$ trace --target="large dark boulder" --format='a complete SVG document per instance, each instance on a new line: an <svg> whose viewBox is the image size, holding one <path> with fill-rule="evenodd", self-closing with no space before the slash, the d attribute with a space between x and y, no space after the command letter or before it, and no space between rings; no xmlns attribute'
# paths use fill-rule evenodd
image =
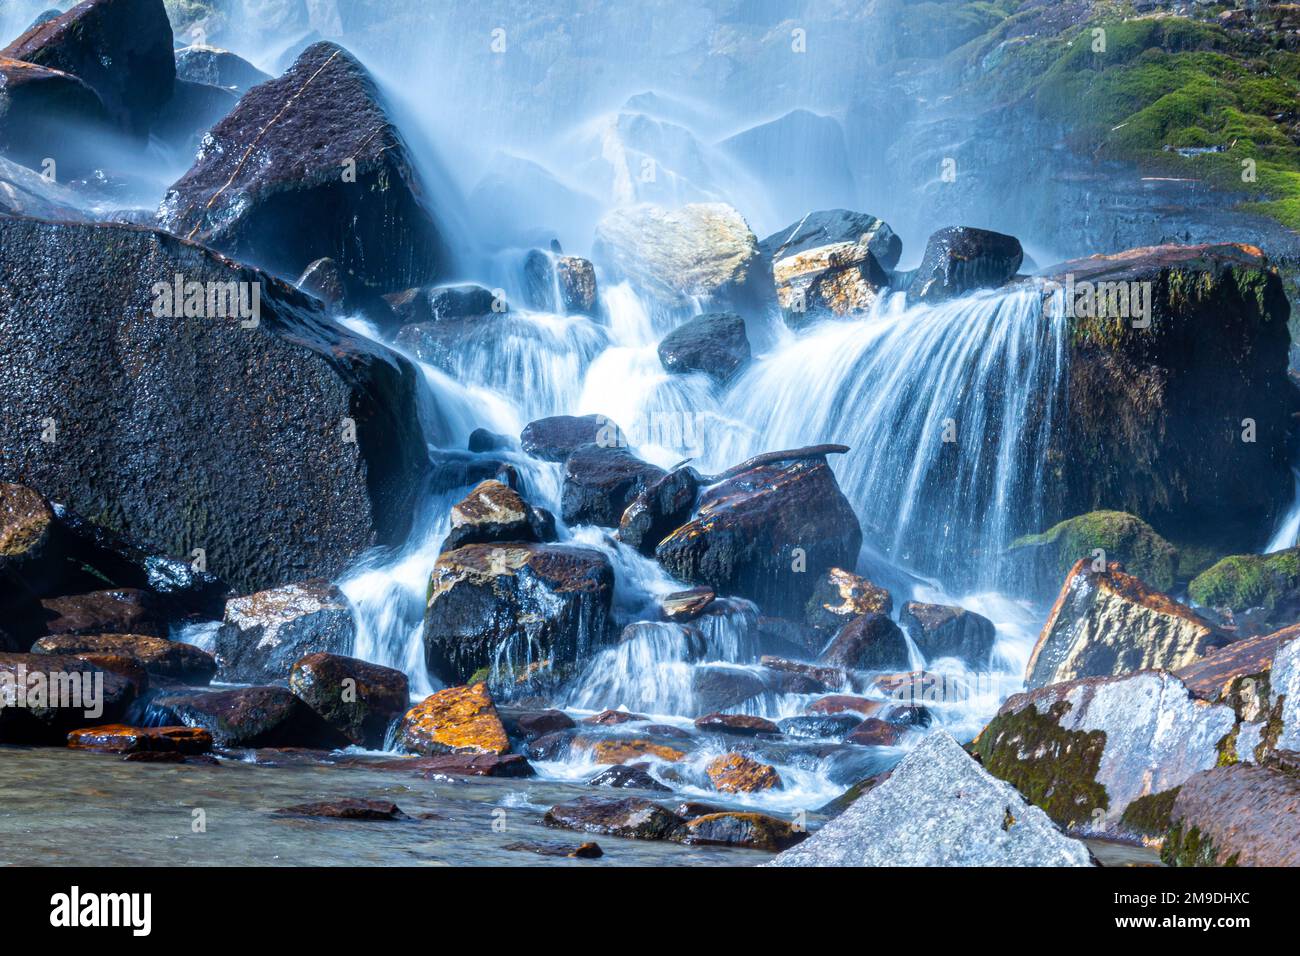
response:
<svg viewBox="0 0 1300 956"><path fill-rule="evenodd" d="M238 95L227 89L202 83L177 79L174 93L153 124L154 135L181 156L192 156L201 149L203 139L207 132L234 109L239 100Z"/></svg>
<svg viewBox="0 0 1300 956"><path fill-rule="evenodd" d="M625 447L606 447L593 443L579 447L565 459L561 503L563 521L569 524L592 524L607 527L617 527L625 511L636 497L665 476L664 470L640 460Z"/></svg>
<svg viewBox="0 0 1300 956"><path fill-rule="evenodd" d="M350 742L344 734L332 727L303 701L284 687L249 687L225 691L161 695L151 702L151 708L166 724L202 728L210 733L215 744L222 747L285 747L330 748L347 746Z"/></svg>
<svg viewBox="0 0 1300 956"><path fill-rule="evenodd" d="M170 188L159 212L161 225L178 235L197 240L286 277L297 277L309 263L325 256L336 260L350 285L383 293L424 285L436 279L446 266L447 252L405 144L390 119L372 76L344 48L323 41L307 48L284 76L252 88L229 115L210 131L212 146L204 150L193 168Z"/></svg>
<svg viewBox="0 0 1300 956"><path fill-rule="evenodd" d="M533 457L548 461L562 462L573 452L583 445L594 443L610 446L619 444L620 434L617 425L601 415L581 416L554 416L530 422L521 432L520 439L523 451Z"/></svg>
<svg viewBox="0 0 1300 956"><path fill-rule="evenodd" d="M130 634L105 634L101 635L63 635L40 638L32 647L32 654L69 656L92 660L116 656L136 661L150 675L192 685L207 685L216 673L217 665L212 655L192 645L159 637Z"/></svg>
<svg viewBox="0 0 1300 956"><path fill-rule="evenodd" d="M930 235L922 261L909 287L909 296L928 302L940 302L983 288L996 288L1005 284L1015 276L1023 260L1023 252L1020 242L1015 237L972 227L948 227Z"/></svg>
<svg viewBox="0 0 1300 956"><path fill-rule="evenodd" d="M900 623L928 662L945 657L957 657L973 668L985 669L989 667L997 632L992 621L978 614L959 607L913 602L909 602L903 606Z"/></svg>
<svg viewBox="0 0 1300 956"><path fill-rule="evenodd" d="M750 360L751 351L743 318L735 313L726 312L701 315L681 325L666 336L658 345L658 355L665 370L674 373L702 372L720 384L727 381Z"/></svg>
<svg viewBox="0 0 1300 956"><path fill-rule="evenodd" d="M306 576L334 577L371 545L401 543L409 527L412 499L427 461L416 403L417 373L409 362L327 320L316 301L278 281L163 233L129 226L74 224L6 219L0 229L0 366L22 372L9 377L0 425L0 480L22 483L128 539L148 554L204 559L208 568L244 593ZM170 302L176 275L209 295L190 299L200 316L187 317ZM223 307L231 290L260 305L255 324Z"/></svg>
<svg viewBox="0 0 1300 956"><path fill-rule="evenodd" d="M344 654L351 652L355 636L355 622L351 607L338 588L325 582L312 581L287 585L250 595L233 598L226 604L224 620L216 636L214 647L221 681L232 683L286 683L296 661L315 653Z"/></svg>
<svg viewBox="0 0 1300 956"><path fill-rule="evenodd" d="M84 174L94 167L95 156L91 141L110 127L107 111L96 92L72 74L0 56L0 152L23 166L44 172L46 159L55 161L52 171L56 177Z"/></svg>
<svg viewBox="0 0 1300 956"><path fill-rule="evenodd" d="M887 270L894 269L902 253L902 241L884 221L874 216L840 209L813 212L761 241L758 247L774 266L780 260L829 245L845 243L866 246L880 266Z"/></svg>
<svg viewBox="0 0 1300 956"><path fill-rule="evenodd" d="M861 544L861 530L855 513L841 491L826 460L826 454L843 450L843 446L821 446L810 449L765 454L730 470L702 492L692 520L677 529L657 546L656 555L665 568L684 581L711 586L716 592L749 598L769 613L799 618L821 575L833 567L854 567Z"/></svg>
<svg viewBox="0 0 1300 956"><path fill-rule="evenodd" d="M3 50L0 55L75 75L95 91L119 126L133 136L144 138L166 102L171 98L176 74L172 31L163 0L86 0L55 19L36 24Z"/></svg>
<svg viewBox="0 0 1300 956"><path fill-rule="evenodd" d="M844 625L818 658L818 663L852 670L897 671L907 669L910 660L907 642L902 630L884 613L869 613L856 618Z"/></svg>
<svg viewBox="0 0 1300 956"><path fill-rule="evenodd" d="M508 668L548 661L553 668L581 661L608 640L614 580L612 565L600 551L571 546L516 543L468 545L440 555L431 577L423 631L429 670L448 683L463 683L479 670L496 666Z"/></svg>
<svg viewBox="0 0 1300 956"><path fill-rule="evenodd" d="M408 678L401 671L349 657L326 653L313 653L293 664L289 682L291 691L350 740L359 745L375 749L383 747L388 726L408 710L410 705Z"/></svg>
<svg viewBox="0 0 1300 956"><path fill-rule="evenodd" d="M699 487L700 477L693 467L686 466L677 469L651 482L630 501L619 520L618 538L646 555L653 555L656 547L667 535L690 519Z"/></svg>

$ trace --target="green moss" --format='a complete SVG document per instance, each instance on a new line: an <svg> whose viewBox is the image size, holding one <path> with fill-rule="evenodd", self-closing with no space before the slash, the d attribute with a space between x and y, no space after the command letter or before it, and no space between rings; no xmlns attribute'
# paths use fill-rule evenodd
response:
<svg viewBox="0 0 1300 956"><path fill-rule="evenodd" d="M1080 558L1092 558L1095 550L1104 550L1107 559L1121 562L1127 570L1158 590L1167 591L1173 588L1178 551L1141 519L1127 513L1112 511L1098 511L1068 519L1041 534L1022 537L1013 543L1012 550L1033 549L1041 554L1049 574L1058 582Z"/></svg>
<svg viewBox="0 0 1300 956"><path fill-rule="evenodd" d="M1162 837L1170 830L1171 816L1175 801L1181 788L1176 786L1172 789L1140 797L1129 803L1121 816L1120 825L1135 835L1146 837Z"/></svg>
<svg viewBox="0 0 1300 956"><path fill-rule="evenodd" d="M1106 739L1104 731L1081 732L1064 730L1057 721L1069 705L1059 703L1052 713L1041 714L1032 704L1015 713L998 715L971 746L986 770L1016 787L1027 800L1043 809L1054 821L1063 827L1091 824L1095 810L1109 808L1109 796L1096 778Z"/></svg>
<svg viewBox="0 0 1300 956"><path fill-rule="evenodd" d="M1197 827L1193 826L1184 832L1181 821L1172 827L1166 836L1161 852L1161 859L1167 866L1190 867L1210 867L1223 866L1234 867L1238 865L1238 854L1232 854L1222 865L1217 862L1218 852L1209 838L1204 836Z"/></svg>
<svg viewBox="0 0 1300 956"><path fill-rule="evenodd" d="M1285 600L1295 598L1300 587L1300 547L1267 555L1238 555L1226 557L1193 579L1189 586L1189 596L1201 606L1227 609L1236 612L1257 608L1271 610Z"/></svg>

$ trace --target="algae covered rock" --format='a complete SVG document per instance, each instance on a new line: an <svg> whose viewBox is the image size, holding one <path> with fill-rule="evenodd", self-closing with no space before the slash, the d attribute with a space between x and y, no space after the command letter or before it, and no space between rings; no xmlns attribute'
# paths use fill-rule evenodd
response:
<svg viewBox="0 0 1300 956"><path fill-rule="evenodd" d="M1019 538L1011 545L1010 558L1025 569L1034 596L1047 596L1056 591L1062 579L1078 560L1085 558L1120 562L1125 570L1159 591L1169 591L1174 587L1178 558L1178 550L1141 519L1123 512L1097 511L1062 521L1043 533ZM1095 553L1099 550L1104 553L1100 559Z"/></svg>
<svg viewBox="0 0 1300 956"><path fill-rule="evenodd" d="M1225 557L1191 581L1188 592L1193 601L1228 623L1251 632L1292 623L1300 616L1300 548L1291 548L1266 555L1237 555Z"/></svg>

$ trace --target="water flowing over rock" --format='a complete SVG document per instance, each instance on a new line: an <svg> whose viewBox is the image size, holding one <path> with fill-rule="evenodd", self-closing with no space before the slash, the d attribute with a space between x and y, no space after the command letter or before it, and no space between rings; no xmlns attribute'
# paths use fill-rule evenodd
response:
<svg viewBox="0 0 1300 956"><path fill-rule="evenodd" d="M619 521L618 538L643 554L653 555L659 543L673 531L689 520L694 507L701 479L693 468L686 466L677 469L650 483L632 499L625 509ZM681 615L691 615L707 606L713 599L714 592L708 591L710 597L705 601L703 592L696 588L694 598L683 597L689 592L680 592L677 601L671 605L665 601L665 614L671 619Z"/></svg>
<svg viewBox="0 0 1300 956"><path fill-rule="evenodd" d="M930 235L922 262L911 282L908 294L922 301L942 301L980 289L1001 287L1016 275L1023 260L1023 252L1019 240L1011 236L972 227L950 227Z"/></svg>
<svg viewBox="0 0 1300 956"><path fill-rule="evenodd" d="M495 545L468 545L440 555L432 575L424 622L424 639L429 670L446 681L462 681L484 668L504 672L530 664L546 664L553 668L573 664L586 658L607 641L614 576L609 560L599 551L574 546L518 543Z"/></svg>
<svg viewBox="0 0 1300 956"><path fill-rule="evenodd" d="M665 370L674 373L702 372L719 384L726 383L751 359L751 351L743 318L735 313L711 313L694 318L679 326L662 340L658 347L658 354Z"/></svg>
<svg viewBox="0 0 1300 956"><path fill-rule="evenodd" d="M717 592L744 596L770 613L797 615L811 597L819 576L832 567L854 566L862 538L858 521L822 454L803 457L796 451L773 454L768 461L730 472L702 493L693 518L662 541L655 551L660 562L673 574L686 581L710 586Z"/></svg>
<svg viewBox="0 0 1300 956"><path fill-rule="evenodd" d="M699 298L715 308L745 312L759 309L772 295L771 271L759 253L757 240L738 211L723 203L691 204L672 211L645 204L614 210L603 218L597 228L593 257L617 280L625 279L652 297L671 306L686 307Z"/></svg>
<svg viewBox="0 0 1300 956"><path fill-rule="evenodd" d="M1062 834L1043 811L1026 803L1015 789L987 774L945 731L932 733L896 767L887 780L872 789L800 845L782 853L768 865L779 866L1090 866L1093 862L1085 845Z"/></svg>
<svg viewBox="0 0 1300 956"><path fill-rule="evenodd" d="M96 157L86 141L109 126L108 114L96 92L72 74L0 56L0 151L16 162L35 170L42 170L47 160L53 160L55 174L61 169L65 175L83 173L92 169ZM74 202L62 207L52 206L33 195L35 186L20 207L16 198L7 200L10 212L33 215L66 209L77 219Z"/></svg>
<svg viewBox="0 0 1300 956"><path fill-rule="evenodd" d="M1017 786L1029 801L1041 807L1058 823L1069 828L1103 829L1118 822L1125 808L1135 799L1177 787L1193 774L1218 765L1221 745L1237 720L1231 707L1195 699L1175 676L1160 672L1142 672L1122 677L1092 678L1056 684L1009 698L972 746L989 772Z"/></svg>
<svg viewBox="0 0 1300 956"><path fill-rule="evenodd" d="M1169 597L1150 588L1112 563L1105 571L1095 571L1091 559L1080 559L1069 573L1026 667L1026 682L1030 689L1080 678L1118 675L1150 668L1178 669L1204 655L1209 649L1227 642L1209 622Z"/></svg>
<svg viewBox="0 0 1300 956"><path fill-rule="evenodd" d="M1161 857L1177 865L1294 867L1300 864L1300 781L1290 774L1245 764L1214 768L1189 777L1179 788L1169 817L1174 829L1166 835Z"/></svg>
<svg viewBox="0 0 1300 956"><path fill-rule="evenodd" d="M172 233L204 243L285 277L296 277L315 259L330 257L338 263L350 286L383 294L433 282L445 268L448 254L405 144L392 122L371 76L345 49L324 41L307 48L284 76L251 89L215 128L193 168L171 187L159 211L159 222Z"/></svg>
<svg viewBox="0 0 1300 956"><path fill-rule="evenodd" d="M156 555L204 556L208 568L240 590L251 591L311 575L332 576L368 546L400 543L410 526L412 496L427 462L416 410L416 372L404 359L327 321L315 301L268 277L162 233L125 226L65 224L13 219L0 228L0 363L25 370L6 393L10 414L0 420L1 479L22 482L77 513L102 516L103 524ZM261 307L256 323L238 313L242 290ZM177 274L191 290L172 302Z"/></svg>
<svg viewBox="0 0 1300 956"><path fill-rule="evenodd" d="M35 25L2 51L1 55L74 75L94 90L117 123L130 134L143 138L173 92L176 70L173 49L173 35L163 0L85 0L58 18Z"/></svg>
<svg viewBox="0 0 1300 956"><path fill-rule="evenodd" d="M671 792L671 788L664 786L648 773L649 763L621 765L610 767L591 778L587 783L591 786L607 787L617 789L637 789L655 792Z"/></svg>
<svg viewBox="0 0 1300 956"><path fill-rule="evenodd" d="M353 612L341 592L334 586L321 582L304 582L232 599L226 605L224 621L216 636L215 651L222 681L233 683L274 683L287 681L295 662L308 655L316 653L344 654L351 651L355 635Z"/></svg>
<svg viewBox="0 0 1300 956"><path fill-rule="evenodd" d="M907 667L910 661L908 645L902 630L884 613L869 613L853 619L844 625L818 657L818 664L854 670L888 671Z"/></svg>
<svg viewBox="0 0 1300 956"><path fill-rule="evenodd" d="M996 637L995 625L986 618L962 608L908 601L900 616L900 623L928 661L946 657L956 657L975 669L988 670Z"/></svg>
<svg viewBox="0 0 1300 956"><path fill-rule="evenodd" d="M293 693L355 744L372 748L383 747L388 726L408 709L410 700L407 677L400 671L349 657L326 653L313 653L294 663L289 679L289 686Z"/></svg>

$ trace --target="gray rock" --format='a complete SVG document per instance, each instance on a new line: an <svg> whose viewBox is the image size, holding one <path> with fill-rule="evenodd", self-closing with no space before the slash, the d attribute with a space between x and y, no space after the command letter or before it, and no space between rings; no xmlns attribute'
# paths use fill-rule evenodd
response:
<svg viewBox="0 0 1300 956"><path fill-rule="evenodd" d="M225 620L216 637L215 649L221 681L247 683L282 683L287 681L295 662L310 654L319 653L346 655L351 651L355 633L355 624L351 609L338 589L325 583L310 582L290 585L232 599L226 603Z"/></svg>
<svg viewBox="0 0 1300 956"><path fill-rule="evenodd" d="M1064 835L1041 810L1026 803L1015 789L986 773L947 732L940 731L930 735L896 767L888 780L873 789L798 846L783 852L767 865L774 866L1090 866L1093 860L1084 844Z"/></svg>

